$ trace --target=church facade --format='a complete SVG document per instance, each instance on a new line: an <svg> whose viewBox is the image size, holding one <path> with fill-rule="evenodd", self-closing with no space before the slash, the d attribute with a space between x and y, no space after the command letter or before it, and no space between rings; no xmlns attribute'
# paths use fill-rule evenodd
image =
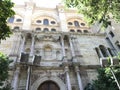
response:
<svg viewBox="0 0 120 90"><path fill-rule="evenodd" d="M77 11L73 9L66 9L60 4L55 7L57 8L45 8L37 6L34 2L27 2L23 5L16 5L14 8L16 15L8 20L8 24L13 32L10 38L5 41L1 41L0 50L10 56L9 58L14 60L14 62L10 64L10 80L13 90L84 90L84 87L93 80L96 79L97 74L96 70L102 66L105 66L107 58L110 57L112 64L117 62L118 58L116 57L118 52L119 52L120 46L118 38L119 36L117 32L110 26L106 29L106 32L99 31L99 25L96 24L93 28L89 27L83 19L82 15L77 13Z"/></svg>

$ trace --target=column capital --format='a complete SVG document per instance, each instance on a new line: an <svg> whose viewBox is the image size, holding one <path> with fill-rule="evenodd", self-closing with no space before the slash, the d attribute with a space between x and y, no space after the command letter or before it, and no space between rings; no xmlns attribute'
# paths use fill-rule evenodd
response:
<svg viewBox="0 0 120 90"><path fill-rule="evenodd" d="M65 66L65 72L68 72L69 71L69 67L67 66Z"/></svg>

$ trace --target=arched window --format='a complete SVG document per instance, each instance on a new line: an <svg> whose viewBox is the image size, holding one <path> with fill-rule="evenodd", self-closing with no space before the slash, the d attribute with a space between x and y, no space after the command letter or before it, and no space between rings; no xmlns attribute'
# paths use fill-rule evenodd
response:
<svg viewBox="0 0 120 90"><path fill-rule="evenodd" d="M50 30L48 28L43 28L45 29L42 31L47 32Z"/></svg>
<svg viewBox="0 0 120 90"><path fill-rule="evenodd" d="M102 57L100 53L98 48L95 48L95 50L99 58L101 58Z"/></svg>
<svg viewBox="0 0 120 90"><path fill-rule="evenodd" d="M15 30L19 30L21 28L19 26L15 26L14 29Z"/></svg>
<svg viewBox="0 0 120 90"><path fill-rule="evenodd" d="M57 30L53 28L52 27L51 31L54 32Z"/></svg>
<svg viewBox="0 0 120 90"><path fill-rule="evenodd" d="M41 31L41 28L37 27L39 28L36 28L36 31Z"/></svg>
<svg viewBox="0 0 120 90"><path fill-rule="evenodd" d="M80 26L78 21L74 21L74 25L77 27L79 27Z"/></svg>
<svg viewBox="0 0 120 90"><path fill-rule="evenodd" d="M77 30L77 32L82 33L82 31L81 30Z"/></svg>
<svg viewBox="0 0 120 90"><path fill-rule="evenodd" d="M51 24L56 24L56 22L55 21L51 21Z"/></svg>
<svg viewBox="0 0 120 90"><path fill-rule="evenodd" d="M44 19L43 22L44 25L49 25L49 20L48 19Z"/></svg>
<svg viewBox="0 0 120 90"><path fill-rule="evenodd" d="M14 17L11 17L8 19L8 23L13 23L14 21Z"/></svg>
<svg viewBox="0 0 120 90"><path fill-rule="evenodd" d="M104 57L108 57L108 54L106 48L102 45L99 46L99 47Z"/></svg>
<svg viewBox="0 0 120 90"><path fill-rule="evenodd" d="M44 49L44 54L45 58L50 58L52 55L52 48L49 46L45 46Z"/></svg>
<svg viewBox="0 0 120 90"><path fill-rule="evenodd" d="M88 30L84 30L84 33L88 33Z"/></svg>
<svg viewBox="0 0 120 90"><path fill-rule="evenodd" d="M41 23L41 20L37 20L36 23Z"/></svg>
<svg viewBox="0 0 120 90"><path fill-rule="evenodd" d="M75 32L75 30L74 29L70 29L70 32Z"/></svg>
<svg viewBox="0 0 120 90"><path fill-rule="evenodd" d="M15 22L21 22L23 20L19 18L15 20L17 21Z"/></svg>
<svg viewBox="0 0 120 90"><path fill-rule="evenodd" d="M68 22L68 25L73 25L72 22Z"/></svg>
<svg viewBox="0 0 120 90"><path fill-rule="evenodd" d="M81 26L85 26L85 23L81 23Z"/></svg>
<svg viewBox="0 0 120 90"><path fill-rule="evenodd" d="M120 45L119 41L116 41L115 44L118 48L119 49L120 49Z"/></svg>
<svg viewBox="0 0 120 90"><path fill-rule="evenodd" d="M108 50L111 56L115 56L113 50L109 48L108 49Z"/></svg>

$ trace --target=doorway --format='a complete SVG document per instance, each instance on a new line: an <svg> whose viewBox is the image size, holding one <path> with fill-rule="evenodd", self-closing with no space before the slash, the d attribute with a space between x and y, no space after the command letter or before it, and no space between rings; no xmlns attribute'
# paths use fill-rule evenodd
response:
<svg viewBox="0 0 120 90"><path fill-rule="evenodd" d="M54 82L52 81L46 81L44 82L39 86L37 90L60 90L59 86Z"/></svg>

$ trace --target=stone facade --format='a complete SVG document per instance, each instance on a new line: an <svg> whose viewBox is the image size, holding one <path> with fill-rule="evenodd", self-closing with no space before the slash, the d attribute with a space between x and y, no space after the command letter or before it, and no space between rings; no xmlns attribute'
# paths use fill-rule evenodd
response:
<svg viewBox="0 0 120 90"><path fill-rule="evenodd" d="M5 41L1 41L0 50L1 51L7 54L10 58L14 60L14 62L10 64L10 80L12 84L14 90L48 90L46 89L42 89L41 87L45 88L45 84L47 87L47 83L55 83L53 86L54 89L49 90L83 90L86 85L94 79L96 79L97 74L96 69L101 66L101 61L105 59L110 56L112 60L116 59L117 51L118 53L120 48L119 46L119 42L117 33L110 27L107 28L106 33L100 32L98 34L97 27L93 30L93 28L88 27L83 19L82 15L77 13L77 11L73 9L65 9L61 4L56 6L56 8L43 8L36 6L36 4L32 2L26 2L25 5L16 5L14 8L16 15L8 20L8 24L13 32L10 38ZM55 89L57 85L59 89ZM113 33L112 35L110 31Z"/></svg>

